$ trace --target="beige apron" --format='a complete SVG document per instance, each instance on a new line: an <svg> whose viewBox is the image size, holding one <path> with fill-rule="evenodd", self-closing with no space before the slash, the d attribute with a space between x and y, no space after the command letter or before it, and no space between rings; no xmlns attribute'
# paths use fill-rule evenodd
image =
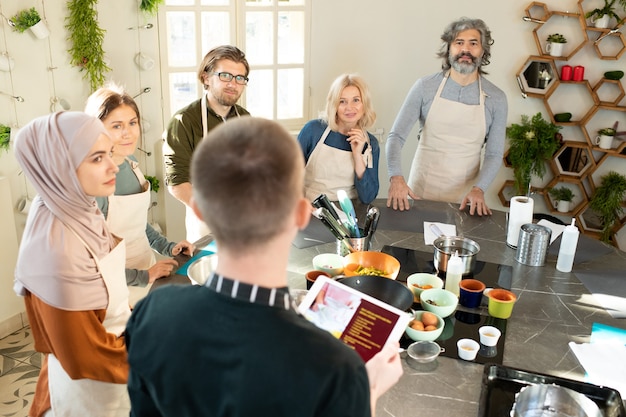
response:
<svg viewBox="0 0 626 417"><path fill-rule="evenodd" d="M326 194L331 201L338 201L337 194L337 190L345 190L350 199L356 199L358 194L354 185L354 164L351 152L340 150L324 144L324 142L331 130L327 127L308 159L305 170L305 182L306 198L312 201L321 194ZM369 139L369 135L366 134L368 146L363 156L366 166L371 167L372 160L371 153L371 145Z"/></svg>
<svg viewBox="0 0 626 417"><path fill-rule="evenodd" d="M189 206L186 205L185 225L186 227L186 240L190 242L195 242L199 239L211 233L210 230L204 221L200 220ZM201 98L201 106L202 112L201 112L203 135L203 139L208 133L208 127L207 114L208 104L205 90ZM238 118L240 116L235 105L234 108Z"/></svg>
<svg viewBox="0 0 626 417"><path fill-rule="evenodd" d="M60 363L53 354L48 354L48 363L49 389L53 417L82 417L86 416L109 417L128 417L130 410L130 402L126 384L117 384L87 379L72 380L62 367ZM90 248L85 245L94 258L98 269L102 275L108 294L108 304L103 325L109 333L119 336L124 330L131 313L128 301L128 291L125 278L125 243L122 239L108 255L101 259L96 258Z"/></svg>
<svg viewBox="0 0 626 417"><path fill-rule="evenodd" d="M478 80L480 94L479 105L469 105L441 98L441 93L449 76L449 72L441 82L426 119L410 171L408 185L418 197L429 200L459 203L475 183L480 167L480 157L486 134L484 95L482 89L480 75Z"/></svg>
<svg viewBox="0 0 626 417"><path fill-rule="evenodd" d="M150 191L150 185L139 168L137 162L127 159L140 184L143 184L144 191L136 194L126 195L112 195L108 197L108 205L107 225L112 233L123 238L126 244L126 268L132 269L147 270L156 263L156 258L146 234L147 216L151 201Z"/></svg>

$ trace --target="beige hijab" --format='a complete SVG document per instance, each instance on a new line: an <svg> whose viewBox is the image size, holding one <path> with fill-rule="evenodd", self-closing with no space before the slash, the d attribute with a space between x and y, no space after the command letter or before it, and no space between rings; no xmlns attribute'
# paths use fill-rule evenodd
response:
<svg viewBox="0 0 626 417"><path fill-rule="evenodd" d="M37 192L29 213L18 256L15 277L15 291L20 295L24 295L24 287L48 304L61 309L75 311L107 308L108 302L106 287L92 257L80 239L85 242L98 258L106 256L114 245L114 240L97 205L94 197L85 194L75 172L101 134L107 134L100 120L80 112L58 112L33 120L18 132L15 143L15 155L25 174Z"/></svg>

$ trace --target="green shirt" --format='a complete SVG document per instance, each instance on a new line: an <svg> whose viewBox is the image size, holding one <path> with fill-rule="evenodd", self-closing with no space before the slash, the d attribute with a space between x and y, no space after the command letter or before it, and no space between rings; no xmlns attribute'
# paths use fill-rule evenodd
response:
<svg viewBox="0 0 626 417"><path fill-rule="evenodd" d="M164 134L163 155L165 167L165 185L178 185L183 183L190 182L190 171L191 159L193 152L202 139L203 134L201 108L201 100L198 99L175 113L171 119ZM251 114L241 106L234 105L225 119L218 115L209 107L207 111L207 127L209 131L230 118Z"/></svg>

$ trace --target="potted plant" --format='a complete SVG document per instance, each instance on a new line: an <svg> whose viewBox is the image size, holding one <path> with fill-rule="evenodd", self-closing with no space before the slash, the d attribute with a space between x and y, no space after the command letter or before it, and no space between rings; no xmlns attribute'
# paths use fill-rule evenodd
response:
<svg viewBox="0 0 626 417"><path fill-rule="evenodd" d="M594 139L594 145L598 146L603 149L611 149L614 137L616 134L616 130L613 128L602 128L597 131L598 135Z"/></svg>
<svg viewBox="0 0 626 417"><path fill-rule="evenodd" d="M0 151L3 151L8 152L10 144L10 135L11 129L10 127L3 124L0 124Z"/></svg>
<svg viewBox="0 0 626 417"><path fill-rule="evenodd" d="M50 34L45 24L42 20L37 10L33 7L29 9L24 9L20 11L11 18L10 21L11 26L13 26L13 30L23 34L29 28L37 38L41 39L45 38Z"/></svg>
<svg viewBox="0 0 626 417"><path fill-rule="evenodd" d="M601 184L596 189L589 203L589 207L599 215L602 222L601 240L608 243L610 239L612 229L616 221L618 221L623 210L622 204L626 193L626 176L611 170L609 173L601 177Z"/></svg>
<svg viewBox="0 0 626 417"><path fill-rule="evenodd" d="M515 177L514 188L517 195L526 195L529 189L532 173L542 178L546 170L546 162L550 161L561 145L559 131L561 127L543 119L541 112L530 118L526 115L521 116L522 123L506 127L506 134L510 141L510 145L507 158L513 168Z"/></svg>
<svg viewBox="0 0 626 417"><path fill-rule="evenodd" d="M604 0L604 6L601 8L596 8L586 13L585 14L585 18L590 19L592 24L597 28L609 28L609 23L611 18L615 18L619 25L621 21L620 17L615 13L614 9L614 5L617 0Z"/></svg>
<svg viewBox="0 0 626 417"><path fill-rule="evenodd" d="M574 194L572 190L566 187L562 186L560 187L552 188L548 191L553 200L556 209L560 212L568 212L570 209L570 205L574 198Z"/></svg>
<svg viewBox="0 0 626 417"><path fill-rule="evenodd" d="M158 193L160 187L160 183L159 179L154 176L146 175L143 177L149 182L151 186L151 190L156 193Z"/></svg>
<svg viewBox="0 0 626 417"><path fill-rule="evenodd" d="M567 39L563 35L558 33L548 35L547 40L546 51L552 56L562 56L565 43L567 43Z"/></svg>

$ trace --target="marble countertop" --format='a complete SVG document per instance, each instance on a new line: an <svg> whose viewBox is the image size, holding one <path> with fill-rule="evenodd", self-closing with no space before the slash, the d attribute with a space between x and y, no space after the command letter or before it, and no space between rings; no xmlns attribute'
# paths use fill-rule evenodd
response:
<svg viewBox="0 0 626 417"><path fill-rule="evenodd" d="M556 255L548 254L544 266L525 266L515 260L516 251L506 245L506 212L496 212L487 217L472 216L458 210L458 205L423 201L415 201L412 210L416 221L434 221L456 225L457 234L475 240L481 247L477 260L511 266L513 271L512 291L519 297L511 316L508 320L503 365L533 372L582 381L585 372L568 346L569 341L580 343L589 341L592 323L596 322L626 329L626 321L612 318L603 308L596 307L587 289L575 276L575 271L590 271L608 268L626 270L626 254L607 245L609 253L584 263L576 264L570 274L556 271ZM477 417L484 365L441 356L432 364L417 364L403 353L404 374L400 382L379 400L376 415L400 417L419 415L423 417L448 415ZM327 243L303 249L293 248L289 266L289 283L291 288L305 288L304 273L312 268L311 260L316 254L336 251L336 243ZM385 244L423 251L432 251L432 246L425 245L423 233L386 230L378 228L372 242L372 250L380 250ZM374 206L385 207L385 200L376 200Z"/></svg>
<svg viewBox="0 0 626 417"><path fill-rule="evenodd" d="M563 273L556 270L556 255L549 252L544 266L525 266L515 260L516 251L506 245L506 213L495 211L492 216L472 216L458 210L459 205L415 200L410 211L402 215L408 220L406 231L386 230L380 226L373 237L371 250L379 250L385 245L395 246L422 251L432 251L432 246L425 245L421 222L432 221L456 225L457 234L475 240L481 247L477 260L511 266L513 279L511 289L517 296L518 300L507 323L503 365L552 376L582 381L585 373L568 346L569 341L580 343L589 341L593 322L626 329L626 321L612 318L605 309L598 307L590 293L574 274L578 271L613 270L626 270L626 253L606 245L603 251L607 253L574 265L572 273ZM460 417L478 415L484 365L441 356L435 362L428 364L418 364L402 353L404 374L399 382L378 401L376 416L412 417L418 414L422 417L449 415ZM312 268L311 260L318 253L336 252L336 242L331 242L300 249L293 246L289 262L288 278L290 289L306 288L304 274ZM156 281L160 285L176 281L176 277ZM377 200L372 205L385 208L385 200ZM357 213L364 214L366 207L357 207Z"/></svg>

